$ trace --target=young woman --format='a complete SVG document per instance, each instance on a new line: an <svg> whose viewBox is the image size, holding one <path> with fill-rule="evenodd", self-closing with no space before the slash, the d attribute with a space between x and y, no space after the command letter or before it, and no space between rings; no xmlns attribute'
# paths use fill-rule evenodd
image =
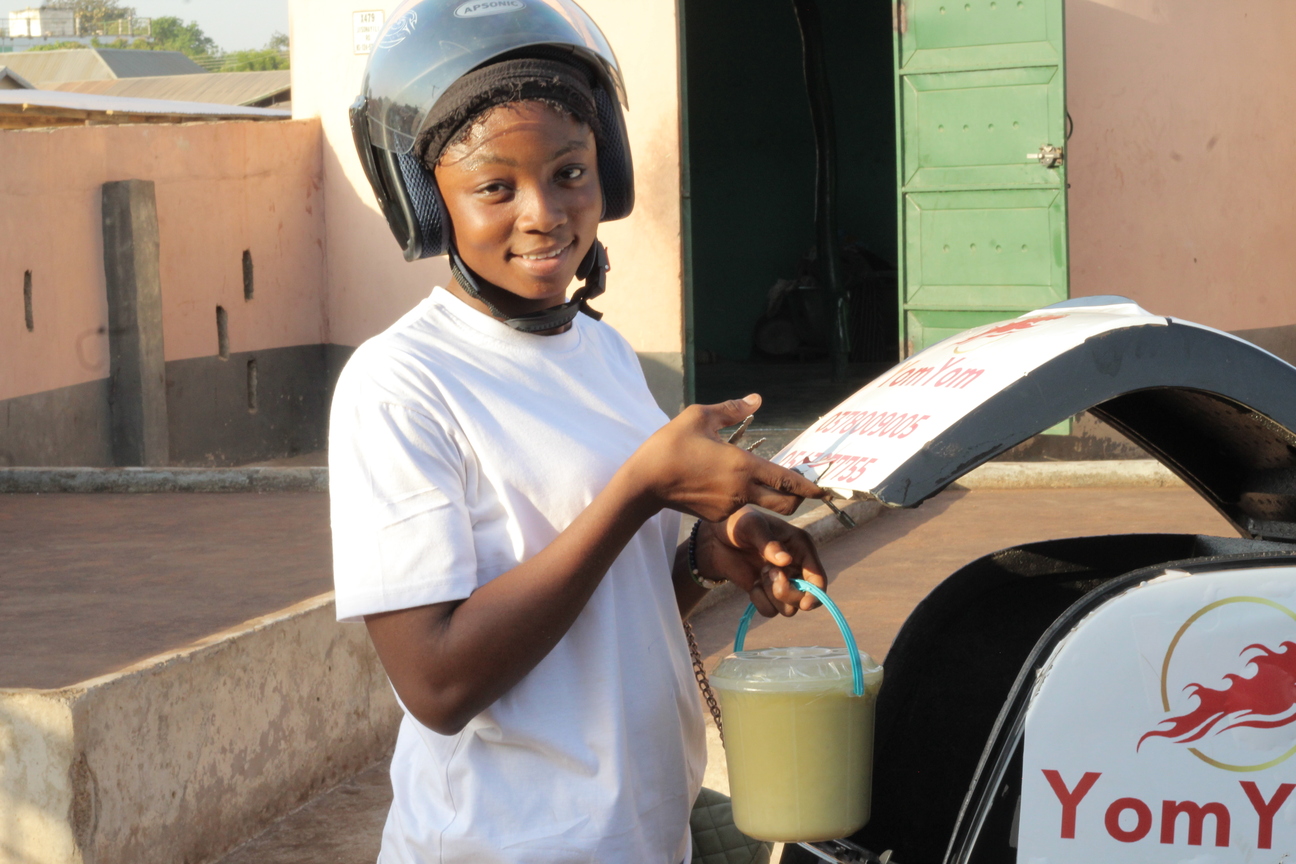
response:
<svg viewBox="0 0 1296 864"><path fill-rule="evenodd" d="M370 61L365 94L352 112L362 159L407 258L450 253L455 278L354 354L342 375L333 404L330 457L338 616L365 624L405 711L392 766L394 800L383 838L382 864L429 862L682 862L690 856L688 820L706 762L702 721L681 620L716 579L735 581L767 617L813 606L788 581L798 575L824 585L823 568L807 535L747 504L790 514L804 497L825 494L804 478L722 442L716 433L759 408L759 396L687 409L671 422L656 407L630 345L586 305L600 290L604 260L595 236L600 220L626 214L633 185L616 91L616 62L592 21L570 0L512 0L480 4L422 0L397 9ZM680 511L700 517L699 528L677 549ZM566 293L578 273L589 278L570 302Z"/></svg>

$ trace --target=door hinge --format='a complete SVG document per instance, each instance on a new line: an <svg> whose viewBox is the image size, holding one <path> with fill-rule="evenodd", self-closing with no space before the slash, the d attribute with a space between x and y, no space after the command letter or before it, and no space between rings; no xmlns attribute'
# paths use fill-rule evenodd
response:
<svg viewBox="0 0 1296 864"><path fill-rule="evenodd" d="M1050 144L1041 145L1039 152L1025 155L1028 161L1037 161L1043 168L1055 168L1063 162L1064 158L1064 149Z"/></svg>
<svg viewBox="0 0 1296 864"><path fill-rule="evenodd" d="M893 5L893 31L903 34L907 33L907 11L905 2L895 2Z"/></svg>

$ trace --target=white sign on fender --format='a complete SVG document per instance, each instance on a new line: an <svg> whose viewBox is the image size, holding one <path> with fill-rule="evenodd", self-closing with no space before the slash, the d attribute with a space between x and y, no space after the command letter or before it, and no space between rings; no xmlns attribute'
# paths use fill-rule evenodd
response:
<svg viewBox="0 0 1296 864"><path fill-rule="evenodd" d="M872 491L932 439L977 406L1043 364L1100 333L1128 327L1165 325L1166 318L1152 315L1131 302L1110 305L1038 310L1013 320L968 330L922 351L865 386L791 442L772 460L788 468L807 463L820 466L819 485L840 490Z"/></svg>
<svg viewBox="0 0 1296 864"><path fill-rule="evenodd" d="M1074 862L1194 862L1198 864L1276 862L1296 856L1296 650L1296 567L1279 566L1191 575L1171 571L1112 600L1084 619L1053 653L1040 674L1027 713L1017 860L1023 864Z"/></svg>

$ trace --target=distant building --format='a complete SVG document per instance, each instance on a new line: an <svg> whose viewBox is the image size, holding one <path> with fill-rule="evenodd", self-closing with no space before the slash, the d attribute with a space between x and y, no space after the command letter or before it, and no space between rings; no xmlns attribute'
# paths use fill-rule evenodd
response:
<svg viewBox="0 0 1296 864"><path fill-rule="evenodd" d="M62 82L204 74L205 70L182 52L121 49L92 48L31 52L17 52L5 55L5 65L39 87Z"/></svg>
<svg viewBox="0 0 1296 864"><path fill-rule="evenodd" d="M71 42L78 43L87 47L92 47L93 40L99 37L89 36L65 37L49 37L31 38L19 36L11 39L8 34L8 19L0 16L0 54L25 52L32 49L46 47L54 42L65 43Z"/></svg>
<svg viewBox="0 0 1296 864"><path fill-rule="evenodd" d="M42 6L38 8L33 7L9 13L8 36L12 38L72 37L77 35L77 24L74 11L70 9L55 9Z"/></svg>

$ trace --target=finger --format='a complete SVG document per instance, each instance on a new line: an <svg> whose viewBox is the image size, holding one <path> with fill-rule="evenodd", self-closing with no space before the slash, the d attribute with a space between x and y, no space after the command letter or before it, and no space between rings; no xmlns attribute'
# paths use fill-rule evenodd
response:
<svg viewBox="0 0 1296 864"><path fill-rule="evenodd" d="M778 614L778 612L767 594L762 580L757 582L748 592L750 600L762 617L771 618Z"/></svg>
<svg viewBox="0 0 1296 864"><path fill-rule="evenodd" d="M748 486L746 497L749 502L756 505L786 516L792 515L801 504L804 499L800 496L788 494L771 489L758 483L752 483Z"/></svg>
<svg viewBox="0 0 1296 864"><path fill-rule="evenodd" d="M795 614L798 608L796 603L800 598L799 594L792 586L786 572L780 568L768 567L762 569L761 583L774 608L783 616L789 617Z"/></svg>
<svg viewBox="0 0 1296 864"><path fill-rule="evenodd" d="M753 478L760 484L785 494L808 498L821 499L831 496L830 492L811 482L800 474L769 461L747 454L755 461L750 470Z"/></svg>
<svg viewBox="0 0 1296 864"><path fill-rule="evenodd" d="M772 539L760 547L762 557L769 563L777 567L785 568L792 564L795 560L791 553L788 552L779 541Z"/></svg>
<svg viewBox="0 0 1296 864"><path fill-rule="evenodd" d="M795 561L794 556L782 543L780 538L788 534L790 526L782 520L773 518L756 510L749 508L741 512L730 529L730 543L737 547L757 551L766 562L778 567L787 567Z"/></svg>
<svg viewBox="0 0 1296 864"><path fill-rule="evenodd" d="M734 539L750 548L760 548L765 559L770 563L792 573L788 578L802 578L822 589L827 587L826 571L813 539L805 531L782 520L777 520L755 511L750 511L750 516L744 515L732 528ZM813 595L797 591L794 600L782 595L778 598L798 604L801 609L807 611L820 605ZM787 559L776 557L779 550L787 555ZM796 566L790 567L784 562L790 559Z"/></svg>
<svg viewBox="0 0 1296 864"><path fill-rule="evenodd" d="M813 584L823 590L827 590L827 581L826 570L819 557L817 549L811 538L807 534L798 545L798 557L801 570L800 578ZM804 592L799 601L799 607L804 611L808 611L820 605L819 601L810 593Z"/></svg>
<svg viewBox="0 0 1296 864"><path fill-rule="evenodd" d="M759 409L762 400L759 394L751 394L741 399L734 399L711 405L703 406L707 416L708 431L715 432L725 427L739 424L748 416L755 413Z"/></svg>
<svg viewBox="0 0 1296 864"><path fill-rule="evenodd" d="M794 585L796 579L800 578L800 569L794 568L771 568L771 575L773 596L776 601L785 604L794 612L798 606L804 594Z"/></svg>

